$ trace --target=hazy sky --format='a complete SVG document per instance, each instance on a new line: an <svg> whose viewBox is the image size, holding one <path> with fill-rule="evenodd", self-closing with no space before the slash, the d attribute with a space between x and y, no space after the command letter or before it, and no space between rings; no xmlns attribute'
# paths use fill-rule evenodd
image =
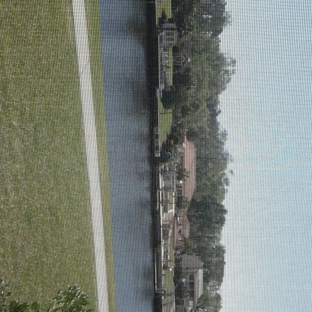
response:
<svg viewBox="0 0 312 312"><path fill-rule="evenodd" d="M220 120L228 133L227 148L235 160L229 166L234 172L225 202L228 212L226 224L224 228L222 242L226 247L226 259L225 276L221 291L223 312L312 312L312 232L311 193L312 171L311 124L312 116L311 93L312 89L311 78L311 50L312 46L311 23L312 10L310 1L270 0L227 0L227 10L232 14L232 25L226 27L222 35L222 50L237 60L236 72L226 90L221 96L221 110Z"/></svg>

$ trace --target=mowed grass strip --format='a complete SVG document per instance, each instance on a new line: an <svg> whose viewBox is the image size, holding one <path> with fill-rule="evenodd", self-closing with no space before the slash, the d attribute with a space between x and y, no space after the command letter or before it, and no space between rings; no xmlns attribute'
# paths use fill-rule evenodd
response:
<svg viewBox="0 0 312 312"><path fill-rule="evenodd" d="M172 109L165 109L162 104L159 93L158 96L158 115L160 134L160 139L161 143L165 142L169 133L170 135L172 124ZM171 18L172 14L171 7L171 0L156 0L156 21L158 24L158 19L161 17L163 10L168 18ZM172 85L173 60L172 50L170 47L169 54L169 65L171 74L166 77L168 85Z"/></svg>
<svg viewBox="0 0 312 312"><path fill-rule="evenodd" d="M71 1L62 0L46 1L31 0L23 1L6 0L0 3L0 195L0 277L11 281L14 293L21 300L31 301L35 300L44 301L53 297L59 289L66 289L69 284L78 284L89 296L92 307L96 308L96 297L93 242L88 179L85 154L85 144L83 131L78 69L73 25Z"/></svg>
<svg viewBox="0 0 312 312"><path fill-rule="evenodd" d="M116 311L115 286L114 271L114 262L113 253L112 234L110 196L110 188L109 167L106 132L106 124L104 96L103 66L102 61L101 38L100 27L99 2L96 0L85 0L88 23L89 44L90 50L92 79L93 97L95 109L98 150L101 190L103 208L104 228L105 242L106 264L107 268L109 311L113 312Z"/></svg>
<svg viewBox="0 0 312 312"><path fill-rule="evenodd" d="M162 302L164 306L163 308L163 312L168 312L172 311L172 306L173 308L175 297L175 293L174 295L175 290L173 281L174 275L174 270L170 271L171 270L164 270L164 287L166 290L166 296L164 297ZM169 259L173 262L168 264L172 265L174 261L173 246L173 239L172 234L171 234L168 240L168 244L169 248L168 247L169 255Z"/></svg>
<svg viewBox="0 0 312 312"><path fill-rule="evenodd" d="M169 135L171 131L172 125L172 109L165 109L158 95L158 119L159 133L159 137L161 144L165 142L167 139L167 135Z"/></svg>
<svg viewBox="0 0 312 312"><path fill-rule="evenodd" d="M171 18L172 15L171 0L156 0L156 23L158 23L158 20L161 16L163 11L164 11L167 17L167 18Z"/></svg>
<svg viewBox="0 0 312 312"><path fill-rule="evenodd" d="M166 291L166 295L163 299L162 302L163 306L162 311L165 312L169 312L171 311L174 304L175 297L174 293L175 291L173 279L174 275L174 270L170 271L171 270L167 269L163 271L163 286ZM168 265L170 266L174 266L174 262L173 235L173 229L172 229L169 236L167 241L168 247ZM172 193L170 192L164 192L162 197L169 201L168 207L168 211L172 210L173 208L173 204L174 198Z"/></svg>

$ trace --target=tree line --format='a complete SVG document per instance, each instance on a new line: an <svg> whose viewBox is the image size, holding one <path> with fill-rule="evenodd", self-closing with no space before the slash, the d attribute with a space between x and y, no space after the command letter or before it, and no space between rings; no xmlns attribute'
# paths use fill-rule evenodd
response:
<svg viewBox="0 0 312 312"><path fill-rule="evenodd" d="M186 132L189 140L193 142L196 148L196 190L187 210L191 232L184 252L197 255L204 264L204 293L199 300L197 308L201 308L215 312L221 309L221 297L218 291L223 281L225 261L225 248L220 242L222 229L225 223L227 211L223 203L229 181L229 175L233 173L226 168L232 157L225 149L225 145L227 134L221 127L217 117L221 113L219 95L225 90L235 71L235 60L225 55L220 48L220 36L225 26L231 22L231 18L226 9L226 2L222 0L173 0L173 17L178 28L180 37L187 37L191 39L192 47L192 54L190 66L175 70L173 76L174 85L173 120L172 130L170 138L177 144L181 142L182 135Z"/></svg>

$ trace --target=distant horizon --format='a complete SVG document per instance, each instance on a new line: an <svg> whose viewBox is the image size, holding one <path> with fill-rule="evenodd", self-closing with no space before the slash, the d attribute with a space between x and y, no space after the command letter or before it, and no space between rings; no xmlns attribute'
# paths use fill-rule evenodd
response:
<svg viewBox="0 0 312 312"><path fill-rule="evenodd" d="M229 0L226 9L232 16L232 24L225 27L221 37L222 52L236 59L236 72L220 99L222 112L219 116L219 121L228 134L226 148L233 157L233 163L229 163L229 170L233 170L224 205L228 211L226 223L222 235L222 242L226 249L226 260L224 280L220 290L222 297L222 311L233 312L238 310L242 312L257 311L276 312L311 311L312 278L311 273L311 192L309 187L311 183L311 93L310 89L311 73L311 40L310 36L311 22L311 7L308 1L293 2L289 1L255 1Z"/></svg>

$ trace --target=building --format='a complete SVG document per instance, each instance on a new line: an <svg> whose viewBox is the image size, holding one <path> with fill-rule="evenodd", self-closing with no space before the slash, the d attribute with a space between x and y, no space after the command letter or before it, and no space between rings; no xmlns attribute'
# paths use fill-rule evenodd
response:
<svg viewBox="0 0 312 312"><path fill-rule="evenodd" d="M199 298L203 293L203 264L197 256L193 255L182 255L179 260L179 264L181 265L183 274L185 277L184 284L187 288L188 292L188 296L183 299L176 299L176 312L189 312L196 308L197 302Z"/></svg>
<svg viewBox="0 0 312 312"><path fill-rule="evenodd" d="M195 147L193 143L187 140L186 134L184 134L183 139L183 144L178 147L178 165L183 168L184 168L187 175L183 180L176 180L176 189L177 195L185 198L189 201L191 200L196 187L196 151Z"/></svg>
<svg viewBox="0 0 312 312"><path fill-rule="evenodd" d="M170 48L175 45L176 45L178 38L178 31L176 26L175 23L172 23L166 20L161 25L159 36L159 43L162 47L164 49Z"/></svg>
<svg viewBox="0 0 312 312"><path fill-rule="evenodd" d="M164 20L160 26L158 37L158 54L159 78L158 87L161 93L168 86L168 82L173 73L172 74L172 69L170 64L172 61L172 47L176 45L178 38L178 32L177 28L175 24L168 21L169 20Z"/></svg>

